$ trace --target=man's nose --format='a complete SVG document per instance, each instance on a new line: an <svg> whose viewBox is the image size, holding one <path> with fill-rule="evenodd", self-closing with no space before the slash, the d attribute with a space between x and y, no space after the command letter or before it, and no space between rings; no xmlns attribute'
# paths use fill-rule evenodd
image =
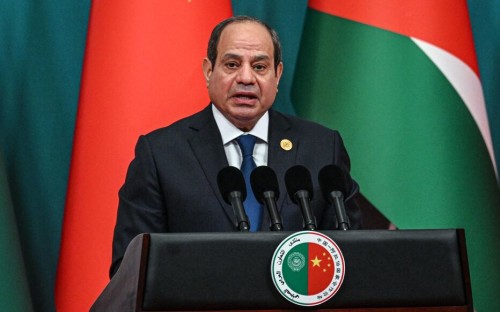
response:
<svg viewBox="0 0 500 312"><path fill-rule="evenodd" d="M242 66L241 66L238 72L237 78L237 82L239 83L246 84L251 84L255 83L255 74L251 65L250 64L246 64Z"/></svg>

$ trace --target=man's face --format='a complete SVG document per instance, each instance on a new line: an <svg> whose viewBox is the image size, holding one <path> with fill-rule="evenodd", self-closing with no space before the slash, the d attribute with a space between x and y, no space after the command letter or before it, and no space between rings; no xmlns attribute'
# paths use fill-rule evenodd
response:
<svg viewBox="0 0 500 312"><path fill-rule="evenodd" d="M258 120L272 105L275 99L278 85L282 72L282 62L278 66L276 71L274 67L274 49L271 37L266 28L256 22L237 22L227 26L221 34L217 48L217 57L214 68L206 57L203 62L203 69L210 98L213 103L232 124L244 131L248 131L252 129Z"/></svg>

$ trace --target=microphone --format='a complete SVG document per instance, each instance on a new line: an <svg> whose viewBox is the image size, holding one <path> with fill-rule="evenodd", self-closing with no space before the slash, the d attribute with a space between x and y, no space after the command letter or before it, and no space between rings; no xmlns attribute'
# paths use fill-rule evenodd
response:
<svg viewBox="0 0 500 312"><path fill-rule="evenodd" d="M309 230L315 230L317 227L316 220L312 212L310 201L313 196L313 189L311 177L308 169L301 165L297 165L288 169L285 175L285 182L288 193L292 201L300 206L304 221L304 229Z"/></svg>
<svg viewBox="0 0 500 312"><path fill-rule="evenodd" d="M320 170L318 177L319 183L326 200L334 205L338 223L338 229L343 230L349 230L349 223L344 204L344 199L343 194L347 194L346 179L346 175L342 169L335 165L327 165Z"/></svg>
<svg viewBox="0 0 500 312"><path fill-rule="evenodd" d="M277 209L276 202L279 197L279 187L277 178L275 173L269 166L260 166L255 168L251 174L250 178L252 189L258 201L267 208L271 222L270 227L271 231L283 231L282 221Z"/></svg>
<svg viewBox="0 0 500 312"><path fill-rule="evenodd" d="M246 197L246 188L243 175L240 170L235 167L229 166L222 169L218 174L217 181L220 192L225 201L232 206L234 214L235 214L239 231L248 232L250 227L248 217L245 212L243 202Z"/></svg>

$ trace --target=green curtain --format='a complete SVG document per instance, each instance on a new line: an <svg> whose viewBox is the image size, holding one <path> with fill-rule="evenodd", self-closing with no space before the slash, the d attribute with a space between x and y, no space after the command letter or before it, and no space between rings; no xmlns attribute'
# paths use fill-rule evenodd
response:
<svg viewBox="0 0 500 312"><path fill-rule="evenodd" d="M498 33L500 30L500 1L496 0L468 0L469 12L471 20L476 50L487 109L492 137L496 158L497 167L500 171L500 37Z"/></svg>
<svg viewBox="0 0 500 312"><path fill-rule="evenodd" d="M0 152L0 249L2 256L0 256L0 302L2 302L2 308L6 311L17 311L21 312L33 310L24 263L17 224L12 203L5 170L5 165L2 154Z"/></svg>
<svg viewBox="0 0 500 312"><path fill-rule="evenodd" d="M8 186L10 190L25 268L28 278L34 311L54 311L54 288L68 175L84 50L90 1L51 1L1 0L0 5L0 148L3 152ZM0 257L9 256L15 250L1 250ZM9 282L2 278L0 284ZM29 296L24 301L29 304ZM2 301L2 310L6 301Z"/></svg>

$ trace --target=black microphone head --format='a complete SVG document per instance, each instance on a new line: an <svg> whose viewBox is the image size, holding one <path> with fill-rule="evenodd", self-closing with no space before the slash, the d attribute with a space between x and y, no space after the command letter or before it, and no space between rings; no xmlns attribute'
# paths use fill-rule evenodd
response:
<svg viewBox="0 0 500 312"><path fill-rule="evenodd" d="M259 203L264 204L262 194L267 191L273 191L276 201L279 197L279 186L277 177L273 169L267 166L259 166L252 171L250 178L252 189Z"/></svg>
<svg viewBox="0 0 500 312"><path fill-rule="evenodd" d="M324 196L328 198L328 194L334 191L339 191L343 194L347 193L346 177L346 173L339 167L335 165L331 164L324 167L319 171L318 177L319 183Z"/></svg>
<svg viewBox="0 0 500 312"><path fill-rule="evenodd" d="M295 165L287 170L285 174L285 182L288 194L294 203L298 203L295 198L295 195L298 191L303 190L307 191L309 193L309 197L312 198L313 196L313 188L311 176L309 171L306 167L299 165Z"/></svg>
<svg viewBox="0 0 500 312"><path fill-rule="evenodd" d="M234 191L237 191L241 193L241 200L244 201L246 197L246 188L244 178L242 172L236 167L229 166L224 168L218 173L217 180L218 186L221 194L226 203L230 204L229 198L229 194Z"/></svg>

